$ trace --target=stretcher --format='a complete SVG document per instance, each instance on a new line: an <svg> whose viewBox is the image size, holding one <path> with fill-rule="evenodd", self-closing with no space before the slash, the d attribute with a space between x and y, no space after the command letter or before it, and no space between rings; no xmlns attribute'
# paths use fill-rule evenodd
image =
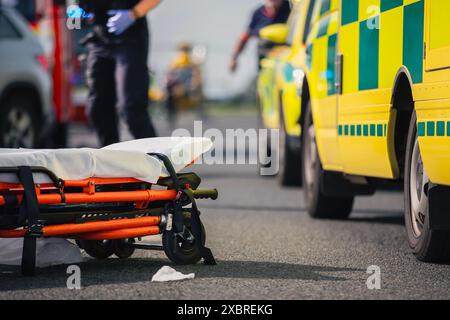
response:
<svg viewBox="0 0 450 320"><path fill-rule="evenodd" d="M74 240L89 255L98 259L105 259L113 255L123 259L130 258L136 249L163 250L174 264L194 264L203 259L205 264L217 264L209 248L205 247L206 235L196 203L197 199L218 199L218 190L198 190L201 180L196 173L179 173L183 168L187 167L212 147L211 140L202 138L151 138L116 144L100 149L66 149L56 150L0 149L0 238L23 238L23 245L21 269L24 276L35 275L36 255L36 238L57 237ZM143 237L162 234L162 245L149 245L141 241Z"/></svg>

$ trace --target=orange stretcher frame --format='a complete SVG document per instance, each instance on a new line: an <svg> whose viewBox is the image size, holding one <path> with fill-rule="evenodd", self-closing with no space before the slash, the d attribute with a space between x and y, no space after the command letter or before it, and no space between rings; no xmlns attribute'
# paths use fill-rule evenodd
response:
<svg viewBox="0 0 450 320"><path fill-rule="evenodd" d="M91 256L100 259L112 254L124 259L132 255L135 249L164 250L169 259L176 263L184 263L186 256L192 264L203 258L205 264L216 264L213 253L200 242L193 239L203 239L201 223L195 199L217 199L218 193L216 189L208 190L196 190L202 179L193 173L178 174L166 155L154 153L147 155L157 157L164 165L169 173L168 178L162 178L154 184L131 178L91 178L79 180L63 180L44 167L35 167L25 166L0 168L0 173L17 175L19 183L10 183L0 182L0 205L3 230L0 228L0 238L23 238L22 274L28 276L35 275L36 257L36 239L42 237L57 237L77 240L77 244ZM144 236L163 234L163 246L148 245L134 242ZM185 251L176 250L179 239L197 247L199 254L187 256ZM37 173L47 175L49 183L36 183L32 176ZM190 212L191 231L184 222L185 216L184 212ZM104 245L103 240L107 240L108 249L99 249ZM174 220L175 229L171 227Z"/></svg>
<svg viewBox="0 0 450 320"><path fill-rule="evenodd" d="M147 190L97 192L95 186L105 185L145 183L133 178L90 178L82 180L66 180L60 188L56 187L54 183L35 184L35 189L39 205L74 204L118 202L134 202L137 209L145 207L149 203L155 201L169 201L176 200L178 193L174 190ZM43 227L43 237L59 237L83 240L102 240L132 238L156 235L161 232L159 225L162 221L160 216L131 218L116 220L87 222L78 224L62 224ZM18 205L22 202L24 187L20 184L0 183L0 191L7 191L16 195ZM0 238L18 238L25 237L27 233L27 228L12 230L0 230ZM65 188L78 187L83 188L83 192L64 192ZM6 202L5 197L0 195L0 206L4 206ZM53 191L53 193L46 192Z"/></svg>
<svg viewBox="0 0 450 320"><path fill-rule="evenodd" d="M47 226L43 226L43 237L67 236L67 238L81 239L85 237L91 237L95 234L102 234L114 236L114 238L100 238L95 240L112 239L119 239L114 235L114 231L121 231L123 234L123 230L130 229L137 231L138 228L141 233L144 227L158 227L157 231L159 234L159 228L158 226L162 218L155 216L145 217L127 219L104 221L87 222L80 224L67 224ZM26 236L26 229L17 229L15 230L0 230L0 238L18 238ZM147 229L152 233L157 229ZM128 238L126 236L121 238Z"/></svg>

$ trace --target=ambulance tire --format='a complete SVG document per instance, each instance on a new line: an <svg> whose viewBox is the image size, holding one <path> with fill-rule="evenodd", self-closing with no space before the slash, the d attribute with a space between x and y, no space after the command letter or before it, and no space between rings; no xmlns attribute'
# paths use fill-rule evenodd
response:
<svg viewBox="0 0 450 320"><path fill-rule="evenodd" d="M266 170L264 169L268 169L271 168L272 164L271 157L273 153L273 152L270 139L270 130L267 130L267 135L264 137L265 141L260 145L264 145L265 149L262 153L264 154L264 158L261 157L263 156L258 156L258 174L261 175L261 172L265 172ZM263 177L273 178L277 176L273 174L270 175L263 175ZM262 129L261 125L258 129Z"/></svg>
<svg viewBox="0 0 450 320"><path fill-rule="evenodd" d="M272 148L270 138L270 132L271 130L266 128L264 124L262 107L261 104L260 100L259 95L257 95L256 100L257 100L258 116L258 130L267 130L267 133L265 137L264 136L265 141L263 141L266 149L264 154L264 158L262 158L258 157L258 174L260 174L266 170L263 170L271 167L271 161L270 161L272 153ZM277 175L265 175L262 177L274 177Z"/></svg>
<svg viewBox="0 0 450 320"><path fill-rule="evenodd" d="M171 261L177 265L190 265L198 263L201 259L198 249L194 244L186 241L176 234L173 229L170 231L164 231L162 237L163 248L166 255ZM203 224L201 224L202 236L201 240L203 245L205 244L206 240L206 232ZM189 230L190 227L188 223L190 219L190 213L185 212L186 226Z"/></svg>
<svg viewBox="0 0 450 320"><path fill-rule="evenodd" d="M404 188L405 210L405 225L409 244L418 261L440 263L450 261L450 232L446 230L433 230L430 226L430 216L441 214L440 212L431 212L428 199L428 189L430 185L428 178L424 169L418 141L416 113L413 113L408 134L407 146L405 158Z"/></svg>
<svg viewBox="0 0 450 320"><path fill-rule="evenodd" d="M114 253L114 249L113 242L110 240L99 240L101 241L93 240L79 240L82 249L90 256L97 259L101 260L106 259L113 255Z"/></svg>
<svg viewBox="0 0 450 320"><path fill-rule="evenodd" d="M279 164L279 171L278 175L280 184L286 187L299 187L302 185L301 164L301 156L291 150L288 139L286 131L283 124L281 126L279 134L280 135L279 154L280 163Z"/></svg>
<svg viewBox="0 0 450 320"><path fill-rule="evenodd" d="M309 101L304 119L303 128L302 154L303 176L303 181L304 199L308 213L313 219L327 219L340 220L347 219L353 209L354 197L339 197L329 196L323 193L321 186L322 176L324 172L318 152L315 137L315 128L313 122L310 102ZM334 186L327 186L327 189L334 188L338 189L339 185Z"/></svg>

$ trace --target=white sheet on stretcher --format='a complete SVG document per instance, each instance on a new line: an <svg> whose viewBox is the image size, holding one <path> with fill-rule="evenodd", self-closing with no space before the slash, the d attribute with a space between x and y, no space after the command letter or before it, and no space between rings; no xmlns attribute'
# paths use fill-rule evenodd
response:
<svg viewBox="0 0 450 320"><path fill-rule="evenodd" d="M177 172L191 163L212 147L212 140L205 138L173 137L166 138L152 138L136 140L114 144L100 149L85 148L73 149L40 150L28 149L0 149L0 167L35 166L45 167L64 180L82 180L90 177L109 178L131 177L150 183L156 183L160 177L169 175L167 171L160 160L146 154L151 153L160 153L168 156ZM0 174L0 181L13 183L18 182L16 174ZM35 183L51 182L45 174L34 174Z"/></svg>

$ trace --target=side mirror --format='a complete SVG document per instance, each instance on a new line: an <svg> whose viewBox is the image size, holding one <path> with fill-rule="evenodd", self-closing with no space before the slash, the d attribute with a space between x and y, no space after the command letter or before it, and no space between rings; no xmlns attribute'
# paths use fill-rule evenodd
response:
<svg viewBox="0 0 450 320"><path fill-rule="evenodd" d="M286 44L288 39L289 29L287 24L273 24L275 25L270 25L260 30L260 38L264 40L269 41L276 44L282 45Z"/></svg>

